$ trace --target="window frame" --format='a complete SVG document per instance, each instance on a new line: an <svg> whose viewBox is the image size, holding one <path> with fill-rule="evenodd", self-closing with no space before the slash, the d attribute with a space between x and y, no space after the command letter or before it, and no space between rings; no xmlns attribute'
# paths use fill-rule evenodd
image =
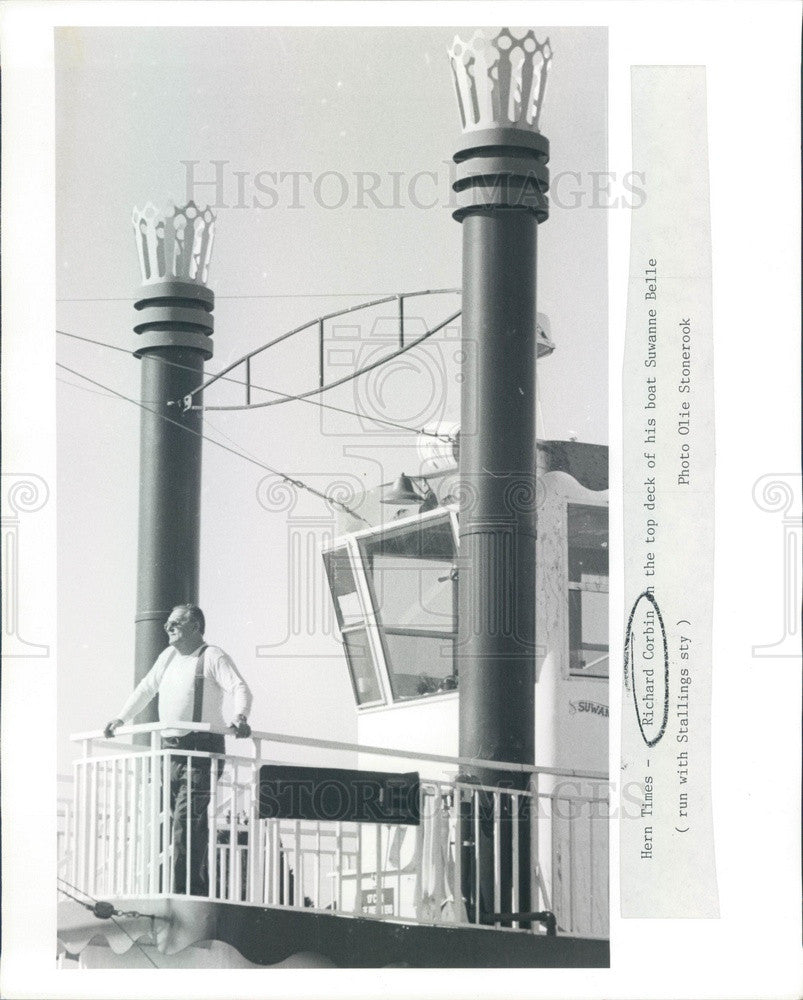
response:
<svg viewBox="0 0 803 1000"><path fill-rule="evenodd" d="M394 676L395 670L386 639L386 635L418 636L435 639L452 639L452 677L457 677L456 663L457 625L456 616L452 631L392 625L388 626L382 621L380 607L374 584L373 575L368 568L365 546L376 540L402 534L416 527L421 528L439 520L449 524L452 544L452 561L450 565L454 568L458 555L458 536L456 528L455 512L451 509L440 507L424 514L416 514L381 526L375 529L357 533L354 537L359 554L360 570L364 576L369 595L378 638L382 649L382 663L390 694L390 701L394 704L405 704L431 699L440 695L451 695L459 689L456 683L455 688L412 696L398 695ZM456 609L456 595L453 595L453 609Z"/></svg>
<svg viewBox="0 0 803 1000"><path fill-rule="evenodd" d="M368 624L364 621L358 624L352 624L341 631L342 645L356 705L358 710L383 706L387 704L384 693L382 681L381 672L377 669L377 665L370 641ZM380 697L370 701L361 701L358 690L357 681L349 653L350 648L345 637L357 633L362 633L365 637L365 646L368 652L371 670L372 669Z"/></svg>
<svg viewBox="0 0 803 1000"><path fill-rule="evenodd" d="M591 672L572 668L572 593L602 593L609 595L609 574L590 573L585 581L571 579L571 558L572 540L569 529L570 521L570 508L587 508L597 511L605 511L607 527L609 523L609 507L605 504L594 504L575 499L566 499L566 611L567 617L566 622L567 678L572 680L585 678L595 680L608 681L610 676L610 633L606 645L580 642L580 651L599 652L607 651L607 658L608 665L605 672ZM582 606L580 612L580 633L582 639ZM604 659L600 657L598 663Z"/></svg>
<svg viewBox="0 0 803 1000"><path fill-rule="evenodd" d="M351 537L333 539L330 546L321 553L330 595L335 607L335 614L342 648L356 705L358 711L386 706L389 701L387 679L376 654L377 637L372 634L373 616L370 612L370 605L366 603L367 582L363 576L363 569L358 552ZM362 613L360 620L343 623L338 601L333 592L332 581L329 571L329 558L334 557L342 551L346 555ZM358 631L364 632L371 665L380 697L376 700L361 702L358 696L356 678L354 674L345 636Z"/></svg>
<svg viewBox="0 0 803 1000"><path fill-rule="evenodd" d="M441 520L450 525L453 559L451 566L456 565L459 549L459 529L456 509L451 505L444 505L422 514L417 512L394 521L372 526L351 534L334 538L322 553L330 597L335 605L335 616L358 712L362 712L457 696L457 688L410 697L397 695L393 675L393 666L384 634L421 635L435 639L451 639L455 650L452 676L456 676L457 620L452 631L388 626L382 622L373 582L364 559L364 546L374 540L408 530L414 526L422 527ZM381 700L361 703L357 700L356 686L343 635L356 630L364 630L375 676L377 677ZM356 587L362 613L361 620L343 625L328 570L328 559L342 550L348 554L349 565ZM457 605L456 592L453 598L453 608Z"/></svg>

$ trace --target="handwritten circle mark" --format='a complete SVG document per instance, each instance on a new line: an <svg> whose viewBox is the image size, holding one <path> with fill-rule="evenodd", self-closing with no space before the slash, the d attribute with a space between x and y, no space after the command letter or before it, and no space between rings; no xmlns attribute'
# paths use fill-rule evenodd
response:
<svg viewBox="0 0 803 1000"><path fill-rule="evenodd" d="M650 590L646 590L637 597L632 607L628 621L625 638L624 675L626 683L632 691L636 717L642 737L647 747L654 747L661 739L666 731L668 720L669 696L669 666L668 647L665 628L662 615L657 602ZM633 647L635 642L632 629L635 616L639 605L642 600L649 602L654 608L660 629L664 661L664 682L663 715L659 730L652 739L648 738L644 729L638 704L635 680L634 659Z"/></svg>

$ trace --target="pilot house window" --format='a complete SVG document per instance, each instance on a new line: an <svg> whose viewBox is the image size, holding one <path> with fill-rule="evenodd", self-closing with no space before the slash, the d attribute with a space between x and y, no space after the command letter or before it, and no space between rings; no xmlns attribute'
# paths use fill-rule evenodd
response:
<svg viewBox="0 0 803 1000"><path fill-rule="evenodd" d="M372 657L365 625L365 615L353 571L348 550L343 547L323 554L328 579L343 643L356 702L359 706L381 704L383 700L377 669Z"/></svg>
<svg viewBox="0 0 803 1000"><path fill-rule="evenodd" d="M452 690L457 686L454 655L454 645L456 629L454 576L455 548L451 519L447 516L386 530L380 535L360 540L360 550L373 601L394 700L404 700Z"/></svg>
<svg viewBox="0 0 803 1000"><path fill-rule="evenodd" d="M569 580L568 584L569 618L569 670L571 676L607 678L609 666L608 621L608 508L586 505L568 504Z"/></svg>
<svg viewBox="0 0 803 1000"><path fill-rule="evenodd" d="M392 699L399 702L456 690L458 684L455 660L456 623L455 540L451 514L445 512L361 534L354 543L337 547L323 556L357 706L367 708L385 703L383 689L389 686Z"/></svg>

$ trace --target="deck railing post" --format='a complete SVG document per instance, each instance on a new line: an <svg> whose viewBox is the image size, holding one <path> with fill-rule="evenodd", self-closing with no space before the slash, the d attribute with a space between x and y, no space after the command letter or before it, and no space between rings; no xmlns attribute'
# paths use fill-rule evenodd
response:
<svg viewBox="0 0 803 1000"><path fill-rule="evenodd" d="M97 851L98 829L98 770L96 761L89 761L91 779L90 786L89 845L89 857L88 890L90 895L95 895L97 886Z"/></svg>
<svg viewBox="0 0 803 1000"><path fill-rule="evenodd" d="M280 901L282 881L282 856L279 819L269 819L271 842L271 857L270 861L271 873L271 895L270 900L273 905L278 905Z"/></svg>
<svg viewBox="0 0 803 1000"><path fill-rule="evenodd" d="M520 857L521 845L520 832L521 804L526 805L526 797L521 793L511 793L512 859L511 912L520 912ZM520 925L518 921L513 921L513 927L517 929Z"/></svg>
<svg viewBox="0 0 803 1000"><path fill-rule="evenodd" d="M107 762L103 761L96 764L97 776L97 801L96 805L97 821L97 831L96 835L97 849L97 855L95 861L95 875L94 892L99 895L104 894L106 890L104 879L107 857L106 837L107 793Z"/></svg>
<svg viewBox="0 0 803 1000"><path fill-rule="evenodd" d="M209 877L208 894L209 898L216 898L218 894L217 888L218 870L217 861L218 857L217 844L218 784L218 772L217 761L213 761L210 771L210 795L208 829L209 833L207 847L207 862Z"/></svg>
<svg viewBox="0 0 803 1000"><path fill-rule="evenodd" d="M575 917L575 853L574 846L575 842L574 831L574 804L568 796L565 800L569 805L568 830L569 874L569 915L567 928L570 932L574 931Z"/></svg>
<svg viewBox="0 0 803 1000"><path fill-rule="evenodd" d="M186 808L184 828L185 843L184 847L185 883L184 891L186 895L191 895L193 866L192 859L192 831L193 827L192 774L195 758L191 755L187 757L186 778Z"/></svg>
<svg viewBox="0 0 803 1000"><path fill-rule="evenodd" d="M259 783L261 760L261 741L254 741L255 757L250 767L250 791L248 821L248 862L249 872L247 896L247 900L254 903L264 903L264 893L258 891L258 887L263 887L264 871L264 856L261 844L261 840L263 829L259 819Z"/></svg>
<svg viewBox="0 0 803 1000"><path fill-rule="evenodd" d="M170 787L171 757L169 752L163 755L162 763L161 796L162 836L160 850L162 869L162 876L161 883L163 892L169 892L173 891L172 875L174 862L172 844L172 820L170 804Z"/></svg>
<svg viewBox="0 0 803 1000"><path fill-rule="evenodd" d="M530 849L529 866L531 902L535 912L542 910L541 889L539 874L540 870L539 855L539 834L541 817L540 812L541 805L539 791L539 784L538 773L534 772L530 776L529 787L531 794L530 806L531 820L529 832L530 840Z"/></svg>
<svg viewBox="0 0 803 1000"><path fill-rule="evenodd" d="M588 850L589 860L588 864L589 878L589 932L593 934L594 924L594 892L595 870L594 847L594 818L589 808L589 817L588 821L589 827Z"/></svg>
<svg viewBox="0 0 803 1000"><path fill-rule="evenodd" d="M342 872L344 859L343 848L343 824L339 820L336 825L335 856L335 870L336 874L335 883L335 909L342 909L343 905L342 896L342 884L343 886Z"/></svg>
<svg viewBox="0 0 803 1000"><path fill-rule="evenodd" d="M363 847L362 836L362 825L358 823L356 826L356 838L357 842L356 849L356 855L355 900L354 911L361 914L362 910L361 902L362 900L362 872L363 866L362 851Z"/></svg>
<svg viewBox="0 0 803 1000"><path fill-rule="evenodd" d="M376 865L376 915L380 917L383 913L382 900L383 884L382 861L382 825L377 822L375 835Z"/></svg>
<svg viewBox="0 0 803 1000"><path fill-rule="evenodd" d="M72 851L70 871L70 876L71 880L74 885L78 885L78 860L80 848L79 831L78 825L79 819L79 784L80 766L77 761L73 767L73 808L71 820L71 824L73 829L72 838Z"/></svg>
<svg viewBox="0 0 803 1000"><path fill-rule="evenodd" d="M453 804L454 814L453 818L454 834L454 881L453 890L455 911L458 915L458 920L462 915L464 903L462 889L464 883L463 876L463 853L464 847L462 841L463 824L462 819L462 788L456 783L453 787L454 791Z"/></svg>
<svg viewBox="0 0 803 1000"><path fill-rule="evenodd" d="M117 796L118 774L118 760L116 757L111 763L111 772L110 831L109 839L110 849L109 893L117 895L118 889L118 856L119 852L118 841L118 828L117 817L118 807Z"/></svg>
<svg viewBox="0 0 803 1000"><path fill-rule="evenodd" d="M121 807L120 825L121 829L121 849L119 882L121 895L125 895L128 891L129 883L128 869L129 861L129 842L131 838L131 833L129 823L129 810L130 812L128 789L129 763L128 757L124 757L121 762L121 787L120 791Z"/></svg>
<svg viewBox="0 0 803 1000"><path fill-rule="evenodd" d="M236 773L231 777L229 805L229 835L227 867L228 871L228 881L227 900L232 901L236 898L235 889L235 877L237 829L237 796Z"/></svg>
<svg viewBox="0 0 803 1000"><path fill-rule="evenodd" d="M159 823L159 775L157 763L158 762L159 734L155 731L151 733L149 763L149 802L150 824L150 852L148 868L149 877L148 882L150 895L158 894L158 879Z"/></svg>
<svg viewBox="0 0 803 1000"><path fill-rule="evenodd" d="M321 900L321 829L320 821L316 821L316 834L314 860L314 867L313 905L317 908L320 908Z"/></svg>

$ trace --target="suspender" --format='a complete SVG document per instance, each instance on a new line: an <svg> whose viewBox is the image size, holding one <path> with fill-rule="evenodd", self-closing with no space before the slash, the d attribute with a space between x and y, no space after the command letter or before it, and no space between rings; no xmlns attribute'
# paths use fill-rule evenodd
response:
<svg viewBox="0 0 803 1000"><path fill-rule="evenodd" d="M201 722L203 700L204 684L204 655L207 647L204 643L200 649L195 668L193 713L192 722Z"/></svg>
<svg viewBox="0 0 803 1000"><path fill-rule="evenodd" d="M205 643L200 648L196 663L194 677L194 688L193 711L192 722L201 722L204 687L204 656L205 652L208 647ZM165 665L165 671L176 655L175 647L171 652Z"/></svg>

